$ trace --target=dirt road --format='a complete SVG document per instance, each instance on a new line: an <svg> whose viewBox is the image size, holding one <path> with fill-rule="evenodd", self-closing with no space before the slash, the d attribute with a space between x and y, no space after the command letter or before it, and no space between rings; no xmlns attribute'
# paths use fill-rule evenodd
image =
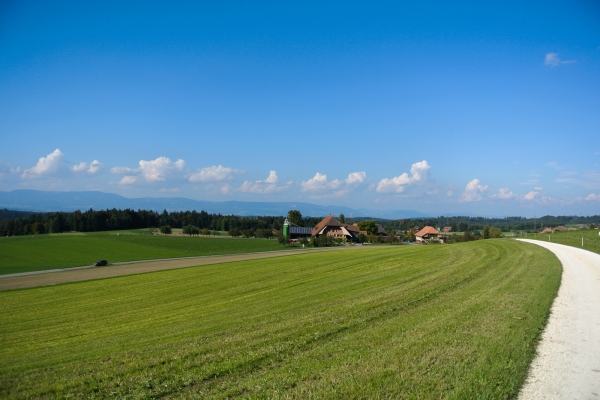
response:
<svg viewBox="0 0 600 400"><path fill-rule="evenodd" d="M22 274L18 276L6 276L0 277L0 291L7 290L53 285L65 283L121 276L188 267L248 260L287 256L297 254L304 254L312 252L325 251L353 250L364 248L361 246L345 246L339 247L277 251L211 256L191 257L172 259L153 260L112 264L105 267L87 267Z"/></svg>
<svg viewBox="0 0 600 400"><path fill-rule="evenodd" d="M600 399L600 255L587 251L568 246L531 240L518 239L544 247L555 253L563 265L563 271L560 289L551 309L552 313L537 350L537 355L531 366L528 378L519 395L519 399Z"/></svg>

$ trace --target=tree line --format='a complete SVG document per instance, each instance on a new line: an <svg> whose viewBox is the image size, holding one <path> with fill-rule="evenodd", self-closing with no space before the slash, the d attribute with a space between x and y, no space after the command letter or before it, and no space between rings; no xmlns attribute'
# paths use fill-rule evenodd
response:
<svg viewBox="0 0 600 400"><path fill-rule="evenodd" d="M285 218L280 216L243 217L231 215L214 214L203 211L187 211L169 212L165 210L161 213L150 210L115 209L99 210L90 209L86 211L37 213L6 210L0 210L0 236L14 236L35 234L68 232L72 231L83 232L95 232L102 231L168 227L177 228L195 227L202 231L229 231L234 229L246 236L266 235L273 230L281 230ZM309 217L300 219L301 226L314 226L322 219ZM185 232L192 232L197 233L195 229L187 228Z"/></svg>
<svg viewBox="0 0 600 400"><path fill-rule="evenodd" d="M186 232L197 233L196 228L202 232L211 231L231 231L246 236L268 236L272 230L281 230L285 217L273 216L244 217L209 213L205 211L185 211L169 212L165 210L161 213L151 210L114 209L65 212L56 212L40 213L0 209L0 235L9 236L76 231L87 232L149 228L167 226L174 228L187 228ZM387 232L401 233L410 231L415 226L423 227L427 225L439 228L450 225L453 232L469 232L473 235L487 226L496 228L503 232L514 230L530 230L569 224L588 224L600 222L600 216L546 216L538 218L508 217L504 218L458 217L417 218L393 220L382 220L348 219L340 215L340 222L352 223L356 222L371 234L375 222L381 224ZM291 209L287 219L292 225L310 227L316 226L323 218L311 217L303 217L299 211Z"/></svg>

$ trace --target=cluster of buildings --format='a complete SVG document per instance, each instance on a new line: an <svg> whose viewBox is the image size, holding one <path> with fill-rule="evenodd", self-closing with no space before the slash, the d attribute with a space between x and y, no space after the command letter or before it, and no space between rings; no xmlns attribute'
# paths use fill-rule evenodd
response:
<svg viewBox="0 0 600 400"><path fill-rule="evenodd" d="M336 218L330 215L326 217L314 228L304 227L290 226L287 217L284 223L284 235L292 240L304 238L317 237L324 235L336 239L344 239L349 242L357 242L360 234L367 236L368 232L360 229L357 224L348 224L339 222ZM429 225L421 229L415 226L415 241L421 243L437 242L444 243L444 235L434 228ZM376 224L377 230L376 235L387 238L388 234L380 224Z"/></svg>
<svg viewBox="0 0 600 400"><path fill-rule="evenodd" d="M560 232L569 231L582 230L586 230L590 229L590 226L583 224L585 225L581 225L578 227L572 227L560 226L553 228L546 228L539 233L549 233ZM592 224L592 228L597 230L600 226L599 224Z"/></svg>
<svg viewBox="0 0 600 400"><path fill-rule="evenodd" d="M287 228L289 233L288 237L292 240L297 239L323 236L339 239L345 239L350 242L357 242L359 234L360 235L368 236L368 232L360 229L357 224L348 224L339 222L336 218L330 215L330 216L324 218L317 226L313 228L290 226L287 217L284 223L284 236ZM377 234L383 237L387 237L387 233L380 224L376 224L377 228Z"/></svg>

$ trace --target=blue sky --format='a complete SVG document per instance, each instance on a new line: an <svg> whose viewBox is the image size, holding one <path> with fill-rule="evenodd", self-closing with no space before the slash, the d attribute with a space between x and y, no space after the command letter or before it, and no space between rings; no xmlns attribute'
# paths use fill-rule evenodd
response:
<svg viewBox="0 0 600 400"><path fill-rule="evenodd" d="M3 1L0 12L0 190L29 189L70 191L99 190L131 197L185 197L202 200L297 201L376 209L410 209L437 214L458 213L505 216L600 214L600 3L594 1L512 2L283 2L50 2Z"/></svg>

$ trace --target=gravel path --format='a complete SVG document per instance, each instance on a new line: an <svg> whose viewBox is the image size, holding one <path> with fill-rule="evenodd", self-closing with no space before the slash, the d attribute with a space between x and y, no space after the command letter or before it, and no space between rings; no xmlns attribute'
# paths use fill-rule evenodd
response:
<svg viewBox="0 0 600 400"><path fill-rule="evenodd" d="M90 267L90 266L70 268L59 270L50 270L0 276L0 291L52 285L96 279L100 279L121 276L159 271L164 270L230 262L278 257L312 252L349 250L365 248L361 246L342 246L325 248L289 250L209 256L190 257L182 258L139 261L131 262L115 263L105 267Z"/></svg>
<svg viewBox="0 0 600 400"><path fill-rule="evenodd" d="M518 239L544 247L555 253L563 266L562 280L557 297L553 304L549 321L537 350L537 355L531 366L527 380L518 399L600 399L600 254L564 245L524 239Z"/></svg>

